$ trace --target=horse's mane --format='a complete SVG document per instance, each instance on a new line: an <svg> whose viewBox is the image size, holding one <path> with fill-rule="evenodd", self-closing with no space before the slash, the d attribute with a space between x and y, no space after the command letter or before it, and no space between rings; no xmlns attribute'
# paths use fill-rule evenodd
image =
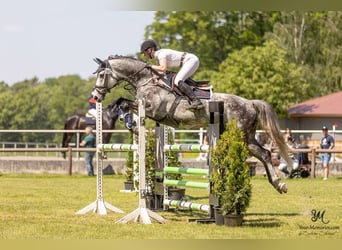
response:
<svg viewBox="0 0 342 250"><path fill-rule="evenodd" d="M108 58L108 60L117 59L129 59L140 62L145 63L147 63L143 60L135 57L130 56L116 55L110 55Z"/></svg>

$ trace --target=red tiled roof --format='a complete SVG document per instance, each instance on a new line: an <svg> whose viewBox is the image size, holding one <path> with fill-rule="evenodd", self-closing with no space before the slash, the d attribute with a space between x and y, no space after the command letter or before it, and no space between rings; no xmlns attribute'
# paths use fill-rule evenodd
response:
<svg viewBox="0 0 342 250"><path fill-rule="evenodd" d="M331 94L313 99L291 106L288 110L290 117L342 117L342 91Z"/></svg>

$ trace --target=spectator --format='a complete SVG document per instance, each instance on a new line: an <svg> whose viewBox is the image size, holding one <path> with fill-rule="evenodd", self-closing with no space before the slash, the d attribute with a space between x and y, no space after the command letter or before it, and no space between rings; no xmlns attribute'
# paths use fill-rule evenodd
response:
<svg viewBox="0 0 342 250"><path fill-rule="evenodd" d="M89 113L90 117L96 118L97 115L96 110L96 101L93 96L94 95L90 95L88 98L88 111L87 116Z"/></svg>
<svg viewBox="0 0 342 250"><path fill-rule="evenodd" d="M284 139L286 143L287 142L290 140L294 143L295 143L295 139L290 128L286 128L284 135Z"/></svg>
<svg viewBox="0 0 342 250"><path fill-rule="evenodd" d="M325 126L323 126L322 129L323 137L322 137L320 145L321 149L333 149L335 145L334 138L330 135L328 133L328 128ZM321 153L321 158L324 171L324 175L323 180L327 180L327 179L329 175L329 164L331 157L331 153Z"/></svg>
<svg viewBox="0 0 342 250"><path fill-rule="evenodd" d="M307 152L299 152L297 157L299 166L300 167L302 168L303 167L308 169L308 166L310 163L309 159L308 154ZM309 149L309 146L307 144L307 140L303 137L300 138L300 144L296 147L299 149Z"/></svg>
<svg viewBox="0 0 342 250"><path fill-rule="evenodd" d="M306 177L310 176L310 169L308 165L310 164L310 163L307 152L298 152L298 153L296 157L296 165L294 162L294 167L291 172L289 177L292 178L308 178ZM297 145L296 149L309 149L306 139L305 140L304 136L300 136L300 145Z"/></svg>
<svg viewBox="0 0 342 250"><path fill-rule="evenodd" d="M289 152L289 157L291 158L292 162L292 169L288 169L288 166L286 161L281 157L279 153L275 151L277 149L273 147L271 148L271 152L273 152L271 158L272 164L274 167L278 167L278 170L283 173L284 178L289 178L291 173L298 168L298 161L293 152ZM287 139L287 146L288 146L290 150L296 148L296 144L294 142L293 138L290 136L288 136Z"/></svg>
<svg viewBox="0 0 342 250"><path fill-rule="evenodd" d="M293 166L292 170L294 170L298 168L298 160L295 154L296 153L290 152L289 153L289 157L291 158L292 162L292 166ZM294 138L292 136L288 136L287 139L287 145L290 150L292 149L296 149L297 148Z"/></svg>
<svg viewBox="0 0 342 250"><path fill-rule="evenodd" d="M277 167L280 172L282 172L285 179L289 177L290 173L287 168L287 164L285 160L282 158L278 152L274 152L276 153L272 153L271 158L272 165L273 167Z"/></svg>
<svg viewBox="0 0 342 250"><path fill-rule="evenodd" d="M95 146L95 137L93 134L93 132L92 127L86 127L85 132L86 135L83 140L80 144L80 146L88 148L94 148ZM95 152L85 152L85 163L88 176L94 176L94 168L92 163Z"/></svg>

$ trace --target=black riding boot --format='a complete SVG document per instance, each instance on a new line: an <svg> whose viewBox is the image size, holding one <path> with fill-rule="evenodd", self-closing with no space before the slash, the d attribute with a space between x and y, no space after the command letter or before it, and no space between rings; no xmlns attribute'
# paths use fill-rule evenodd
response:
<svg viewBox="0 0 342 250"><path fill-rule="evenodd" d="M193 91L190 86L185 83L184 81L180 81L178 85L179 89L190 99L191 103L190 107L188 108L191 110L200 109L204 107L204 106L200 100L196 97Z"/></svg>

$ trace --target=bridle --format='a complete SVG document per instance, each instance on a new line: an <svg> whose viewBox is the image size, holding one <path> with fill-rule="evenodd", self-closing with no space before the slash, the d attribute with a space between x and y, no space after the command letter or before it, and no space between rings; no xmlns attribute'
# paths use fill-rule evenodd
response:
<svg viewBox="0 0 342 250"><path fill-rule="evenodd" d="M110 92L110 88L108 86L108 81L109 77L113 78L116 82L117 86L120 82L125 81L129 83L132 83L136 81L135 76L145 69L151 69L146 67L146 64L135 72L128 76L114 70L109 63L108 60L105 60L106 66L105 64L104 73L103 86L95 85L94 87L97 91L100 94L104 96L105 94ZM130 89L126 86L123 88L130 91ZM100 74L99 69L97 71L99 75Z"/></svg>
<svg viewBox="0 0 342 250"><path fill-rule="evenodd" d="M102 68L104 71L104 73L103 86L95 85L94 87L100 94L104 96L107 92L110 92L110 90L108 87L108 77L111 77L118 82L121 80L115 77L114 77L112 68L111 67L108 61L109 60L105 60L105 65L104 69ZM101 74L101 66L95 73Z"/></svg>

